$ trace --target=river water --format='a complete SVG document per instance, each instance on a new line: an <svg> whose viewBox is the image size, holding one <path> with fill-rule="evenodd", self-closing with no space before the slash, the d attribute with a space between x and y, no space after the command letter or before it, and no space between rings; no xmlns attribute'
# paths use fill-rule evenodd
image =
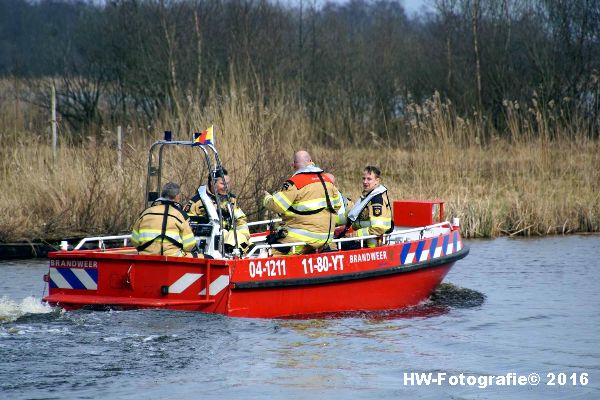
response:
<svg viewBox="0 0 600 400"><path fill-rule="evenodd" d="M0 261L0 399L315 399L372 399L376 398L457 399L600 399L600 236L571 236L539 239L498 239L490 241L466 241L471 248L469 256L457 263L431 301L414 309L301 320L246 319L172 311L87 311L65 312L41 304L47 260ZM539 374L539 385L531 385L535 378ZM430 374L437 382L423 380Z"/></svg>

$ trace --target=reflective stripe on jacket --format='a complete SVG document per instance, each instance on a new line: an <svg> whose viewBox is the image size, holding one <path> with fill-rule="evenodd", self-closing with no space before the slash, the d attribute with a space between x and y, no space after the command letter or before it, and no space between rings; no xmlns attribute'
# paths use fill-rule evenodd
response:
<svg viewBox="0 0 600 400"><path fill-rule="evenodd" d="M263 205L269 210L282 216L281 228L287 231L288 237L298 241L305 242L314 248L319 248L333 239L336 221L336 214L341 205L341 201L338 190L326 177L322 176L325 185L325 189L317 173L309 172L294 175L283 184L281 190L264 198ZM334 214L329 210L325 191L326 189Z"/></svg>
<svg viewBox="0 0 600 400"><path fill-rule="evenodd" d="M195 244L195 239L193 233L189 224L187 215L183 212L172 202L165 201L146 209L140 216L134 224L132 230L132 243L138 250L140 254L154 254L170 256L183 256L194 248Z"/></svg>

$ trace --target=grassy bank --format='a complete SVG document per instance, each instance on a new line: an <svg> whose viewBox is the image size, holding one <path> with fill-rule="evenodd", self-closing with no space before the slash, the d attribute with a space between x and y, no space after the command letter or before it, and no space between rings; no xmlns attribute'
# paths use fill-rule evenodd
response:
<svg viewBox="0 0 600 400"><path fill-rule="evenodd" d="M324 116L318 125L311 123L300 107L283 95L258 103L248 100L241 91L231 89L231 97L214 99L203 110L188 109L185 123L200 130L214 123L218 127L216 143L225 165L233 176L233 185L243 207L252 220L266 217L260 206L262 189L275 190L291 172L291 158L294 150L302 148L309 150L318 164L337 175L339 189L354 199L360 192L361 169L368 164L380 165L393 199L444 199L448 216L460 216L463 231L467 237L494 237L500 235L541 235L600 231L600 143L586 139L572 118L568 125L546 113L536 112L535 105L526 112L520 112L508 103L506 117L507 131L497 132L483 118L460 118L436 97L421 105L413 105L404 119L406 134L403 140L387 138L385 132L365 132L360 145L350 145L328 127L336 125ZM82 235L126 233L142 208L148 146L173 126L168 115L150 127L137 124L125 125L123 159L122 166L117 165L115 129L102 128L102 135L95 134L81 144L73 145L62 138L56 161L52 153L48 126L24 117L25 107L3 106L0 158L0 241L51 239ZM184 191L189 196L208 173L191 153L179 149L171 152L165 178L182 183ZM190 135L174 132L176 139L188 139ZM337 138L323 145L323 136Z"/></svg>

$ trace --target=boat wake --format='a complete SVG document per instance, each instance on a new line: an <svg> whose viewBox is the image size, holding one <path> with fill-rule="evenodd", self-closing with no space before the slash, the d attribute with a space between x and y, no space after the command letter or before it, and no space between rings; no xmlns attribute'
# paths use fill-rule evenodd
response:
<svg viewBox="0 0 600 400"><path fill-rule="evenodd" d="M435 290L429 298L421 303L415 306L398 309L371 311L350 311L289 316L281 319L300 320L304 319L311 320L350 318L358 318L374 320L408 319L413 318L427 318L439 316L446 314L452 309L471 308L481 306L485 300L485 295L475 290L464 288L448 283L442 283Z"/></svg>
<svg viewBox="0 0 600 400"><path fill-rule="evenodd" d="M481 306L485 300L485 295L482 293L475 290L460 287L450 283L441 283L435 290L430 297L428 304L434 306L438 306L454 308L469 308Z"/></svg>
<svg viewBox="0 0 600 400"><path fill-rule="evenodd" d="M33 296L25 297L20 303L5 296L0 298L0 324L13 322L22 317L27 315L40 314L47 314L53 312L55 309L47 304L40 301L40 299Z"/></svg>

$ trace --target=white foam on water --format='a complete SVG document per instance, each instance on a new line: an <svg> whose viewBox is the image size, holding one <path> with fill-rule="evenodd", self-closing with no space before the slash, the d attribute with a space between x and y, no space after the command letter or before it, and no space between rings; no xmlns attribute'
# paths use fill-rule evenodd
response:
<svg viewBox="0 0 600 400"><path fill-rule="evenodd" d="M20 303L5 296L0 299L0 323L11 322L26 314L43 314L52 312L53 308L46 303L44 303L39 299L34 296L30 296L23 299Z"/></svg>

